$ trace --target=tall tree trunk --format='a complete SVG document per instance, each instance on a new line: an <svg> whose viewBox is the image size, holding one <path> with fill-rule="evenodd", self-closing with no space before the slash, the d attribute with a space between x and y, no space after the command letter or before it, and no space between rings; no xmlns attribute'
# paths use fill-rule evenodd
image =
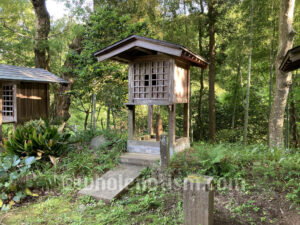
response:
<svg viewBox="0 0 300 225"><path fill-rule="evenodd" d="M35 67L37 68L41 68L49 70L50 68L50 57L48 39L48 35L50 31L50 17L46 7L46 0L31 0L34 10L36 16L35 33L35 45L34 49L35 57Z"/></svg>
<svg viewBox="0 0 300 225"><path fill-rule="evenodd" d="M210 61L209 68L209 136L211 143L215 143L216 122L215 113L215 61L216 57L215 48L215 22L216 18L214 6L215 2L215 0L209 0L208 5L209 27L209 57Z"/></svg>
<svg viewBox="0 0 300 225"><path fill-rule="evenodd" d="M241 101L243 108L245 104L244 103L244 93L243 86L244 88L243 81L243 74L241 74L240 79L241 93Z"/></svg>
<svg viewBox="0 0 300 225"><path fill-rule="evenodd" d="M64 64L65 72L62 73L62 78L69 81L69 84L65 85L55 85L53 86L54 90L54 101L51 107L51 112L52 118L54 118L59 121L65 122L70 118L69 109L71 102L71 96L67 93L72 90L74 82L74 78L76 75L72 73L72 69L77 65L72 64L72 60L70 60L67 56L67 58ZM78 54L80 54L81 50L81 45L82 37L79 35L73 39L72 44L69 45L69 51L73 51L77 53Z"/></svg>
<svg viewBox="0 0 300 225"><path fill-rule="evenodd" d="M272 31L273 29L272 37L271 35L270 48L270 68L269 85L269 94L268 111L268 122L270 122L271 109L272 105L272 101L273 85L273 76L274 58L274 49L275 31L275 20L274 22L271 18L270 27ZM273 16L274 2L272 2L271 13L272 11L271 15ZM268 130L268 143L269 141L269 128Z"/></svg>
<svg viewBox="0 0 300 225"><path fill-rule="evenodd" d="M198 111L197 118L197 128L195 134L196 132L196 137L199 141L202 138L204 129L203 130L202 111L202 101L204 89L204 69L201 68L199 80L200 87L199 92L199 98L197 110ZM203 36L203 22L201 16L203 15L204 11L203 1L201 0L200 1L200 12L198 24L198 33L199 37L198 42L199 51L200 55L203 54L203 48L202 44Z"/></svg>
<svg viewBox="0 0 300 225"><path fill-rule="evenodd" d="M100 113L101 111L101 106L99 106L97 114L96 121L97 123L99 120Z"/></svg>
<svg viewBox="0 0 300 225"><path fill-rule="evenodd" d="M236 112L237 98L238 92L239 80L241 68L241 61L240 59L238 60L237 71L235 85L234 95L233 110L232 121L231 128L234 129L235 125L235 118Z"/></svg>
<svg viewBox="0 0 300 225"><path fill-rule="evenodd" d="M198 140L201 140L203 136L203 128L202 111L202 100L204 93L204 71L202 68L200 72L200 77L199 81L200 83L199 98L197 110L198 111L197 118L197 127L196 136Z"/></svg>
<svg viewBox="0 0 300 225"><path fill-rule="evenodd" d="M291 122L292 138L292 142L294 147L297 148L298 146L297 128L296 119L296 112L294 99L293 86L294 85L291 85L291 89L290 92L291 90L290 97L291 101L290 105L291 111Z"/></svg>
<svg viewBox="0 0 300 225"><path fill-rule="evenodd" d="M252 56L253 40L253 9L254 5L253 0L251 0L251 15L250 34L250 49L249 53L248 70L247 86L246 97L246 103L245 108L244 123L243 140L243 144L246 145L247 143L248 122L249 116L249 101L250 91L251 73Z"/></svg>
<svg viewBox="0 0 300 225"><path fill-rule="evenodd" d="M85 113L86 114L84 124L84 130L87 130L88 118L89 118L90 110L86 110Z"/></svg>
<svg viewBox="0 0 300 225"><path fill-rule="evenodd" d="M295 4L295 0L281 0L280 4L279 27L279 39L278 50L275 64L276 74L276 86L274 99L271 111L269 126L269 146L274 147L283 146L283 133L284 113L288 97L289 87L292 82L292 73L290 72L287 73L280 70L279 67L287 51L292 48L295 34L296 34L292 27L293 21Z"/></svg>
<svg viewBox="0 0 300 225"><path fill-rule="evenodd" d="M96 94L93 94L92 97L92 128L94 132L96 129Z"/></svg>
<svg viewBox="0 0 300 225"><path fill-rule="evenodd" d="M107 124L106 122L107 126L107 130L110 130L110 114L111 108L109 107L107 107Z"/></svg>
<svg viewBox="0 0 300 225"><path fill-rule="evenodd" d="M185 30L185 46L187 46L189 41L187 40L189 40L188 33L188 25L187 23L188 21L186 9L186 0L184 0L184 12L185 20L184 18Z"/></svg>
<svg viewBox="0 0 300 225"><path fill-rule="evenodd" d="M114 110L112 110L112 114L113 124L114 130L116 130L116 123L115 118L116 120Z"/></svg>
<svg viewBox="0 0 300 225"><path fill-rule="evenodd" d="M287 150L289 147L289 104L286 104L286 121L285 136L285 143L284 145Z"/></svg>

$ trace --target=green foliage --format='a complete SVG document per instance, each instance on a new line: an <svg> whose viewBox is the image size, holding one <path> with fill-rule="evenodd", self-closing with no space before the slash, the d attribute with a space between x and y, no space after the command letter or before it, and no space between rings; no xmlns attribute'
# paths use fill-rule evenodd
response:
<svg viewBox="0 0 300 225"><path fill-rule="evenodd" d="M300 192L300 153L296 150L285 150L278 148L274 149L270 149L266 146L262 145L252 145L245 147L240 144L226 144L212 145L201 143L196 143L189 151L177 154L172 161L171 166L173 169L173 173L179 173L183 176L193 173L210 175L215 177L230 178L242 178L266 188L266 184L271 189L279 191L283 189L288 193L287 198L297 205L300 200L299 196Z"/></svg>
<svg viewBox="0 0 300 225"><path fill-rule="evenodd" d="M228 143L232 143L239 142L241 140L242 134L242 130L240 129L224 129L217 132L216 137L217 141L221 143L223 142Z"/></svg>
<svg viewBox="0 0 300 225"><path fill-rule="evenodd" d="M41 157L44 159L50 159L47 157L51 156L58 157L65 153L69 149L69 145L68 140L71 134L65 133L61 133L57 128L42 120L36 121L31 121L24 124L24 126L18 126L15 131L10 135L8 139L4 141L4 148L9 152L16 155L21 156L36 156Z"/></svg>
<svg viewBox="0 0 300 225"><path fill-rule="evenodd" d="M100 175L118 164L118 159L121 154L126 148L126 137L123 133L109 132L103 132L100 134L104 135L107 141L104 145L100 146L98 150L91 150L86 145L89 140L83 141L81 141L74 145L74 149L60 159L55 166L48 164L39 165L39 168L35 171L36 175L34 182L36 187L47 189L59 188L62 190L67 192L78 188L82 188L83 183L76 183L74 179L91 179L93 175ZM90 132L81 132L78 136L71 138L71 140L82 140L82 137L87 137L89 139L93 136ZM73 181L67 185L64 183L69 181ZM99 133L94 135L98 135Z"/></svg>
<svg viewBox="0 0 300 225"><path fill-rule="evenodd" d="M0 190L1 194L0 199L0 206L1 210L7 210L11 208L15 203L20 201L27 196L37 196L36 194L32 194L28 188L32 182L32 174L31 165L36 162L36 158L32 156L28 157L22 158L16 155L10 155L2 154L0 157Z"/></svg>
<svg viewBox="0 0 300 225"><path fill-rule="evenodd" d="M80 53L72 52L69 54L68 58L71 64L76 65L76 67L72 69L72 74L74 74L74 85L73 89L70 93L72 96L72 105L76 110L84 112L87 118L89 117L91 110L91 98L93 94L96 94L98 105L103 106L110 109L114 119L117 117L121 117L118 122L123 123L126 110L123 103L126 101L128 92L127 77L127 72L126 67L114 62L106 62L98 63L94 53L99 50L132 34L149 35L147 22L132 22L131 17L129 14L120 13L118 10L109 8L108 6L98 7L89 17L87 21L83 21L87 24L82 32L82 39L81 43L82 49ZM114 125L116 126L116 121Z"/></svg>

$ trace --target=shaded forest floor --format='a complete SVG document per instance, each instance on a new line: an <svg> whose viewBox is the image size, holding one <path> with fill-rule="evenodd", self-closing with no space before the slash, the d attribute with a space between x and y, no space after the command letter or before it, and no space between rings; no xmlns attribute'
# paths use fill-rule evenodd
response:
<svg viewBox="0 0 300 225"><path fill-rule="evenodd" d="M118 157L126 146L126 142L120 141L115 137L110 137L109 143L101 147L96 151L78 145L66 158L61 160L56 168L49 168L41 173L45 181L53 180L54 176L75 181L72 183L54 182L47 188L36 188L33 192L40 194L38 198L31 197L21 204L14 207L10 211L0 213L0 223L5 224L152 224L182 224L183 219L182 200L182 187L183 179L189 174L204 174L214 176L215 180L215 224L219 225L234 224L300 224L299 191L299 155L298 151L270 150L264 146L249 146L245 148L239 145L224 144L213 146L202 143L197 143L189 150L179 154L173 159L167 176L161 176L157 168L144 170L136 184L110 205L106 205L87 196L77 196L77 191L85 185L81 181L85 178L92 178L95 174L100 175L117 164ZM159 181L155 183L150 182L154 177ZM174 180L177 185L173 185Z"/></svg>

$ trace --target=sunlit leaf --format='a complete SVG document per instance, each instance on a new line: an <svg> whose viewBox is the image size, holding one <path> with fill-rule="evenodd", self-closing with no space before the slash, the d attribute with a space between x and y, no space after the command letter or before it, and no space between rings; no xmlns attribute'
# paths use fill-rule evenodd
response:
<svg viewBox="0 0 300 225"><path fill-rule="evenodd" d="M56 165L57 161L57 159L55 157L51 156L49 156L50 159L53 165Z"/></svg>
<svg viewBox="0 0 300 225"><path fill-rule="evenodd" d="M30 157L29 157L25 159L25 163L26 165L30 165L36 161L35 159L36 158L32 156Z"/></svg>

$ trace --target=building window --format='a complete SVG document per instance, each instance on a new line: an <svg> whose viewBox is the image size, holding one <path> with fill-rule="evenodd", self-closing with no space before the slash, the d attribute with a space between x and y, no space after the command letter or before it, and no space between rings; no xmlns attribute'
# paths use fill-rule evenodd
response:
<svg viewBox="0 0 300 225"><path fill-rule="evenodd" d="M168 87L169 65L169 61L151 61L133 64L132 70L133 82L133 95L134 99L168 99Z"/></svg>
<svg viewBox="0 0 300 225"><path fill-rule="evenodd" d="M145 85L146 87L149 86L149 75L145 75Z"/></svg>
<svg viewBox="0 0 300 225"><path fill-rule="evenodd" d="M16 102L15 97L16 99L15 92L15 85L6 85L6 84L2 86L2 112L3 122L14 122L16 118L15 111L15 107Z"/></svg>

